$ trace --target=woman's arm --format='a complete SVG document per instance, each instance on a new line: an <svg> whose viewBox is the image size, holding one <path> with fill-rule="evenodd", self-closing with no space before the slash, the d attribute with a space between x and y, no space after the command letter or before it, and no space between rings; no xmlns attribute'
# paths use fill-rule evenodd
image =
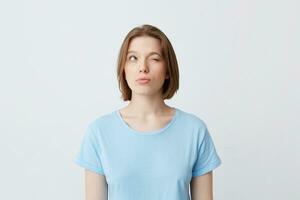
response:
<svg viewBox="0 0 300 200"><path fill-rule="evenodd" d="M190 184L191 196L191 200L213 200L213 171L212 171L200 176L193 177Z"/></svg>
<svg viewBox="0 0 300 200"><path fill-rule="evenodd" d="M100 174L95 173L86 169L85 172L85 194L86 200L106 200L108 199L107 194L107 184L105 176Z"/></svg>

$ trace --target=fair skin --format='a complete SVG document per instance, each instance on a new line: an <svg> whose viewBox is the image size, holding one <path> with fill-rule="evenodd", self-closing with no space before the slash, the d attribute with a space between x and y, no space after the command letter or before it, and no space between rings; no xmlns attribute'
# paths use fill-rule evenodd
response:
<svg viewBox="0 0 300 200"><path fill-rule="evenodd" d="M193 177L190 183L191 197L192 200L213 200L213 171L212 171L200 176Z"/></svg>
<svg viewBox="0 0 300 200"><path fill-rule="evenodd" d="M166 70L165 63L161 53L160 40L147 36L140 36L135 38L131 41L128 49L128 53L126 58L125 69L126 80L132 92L132 98L130 102L127 106L120 110L123 119L134 129L141 132L158 130L166 125L172 118L176 110L165 104L164 100L162 97L162 87L165 80L169 78ZM87 170L85 171L86 183L86 200L107 200L107 183L104 175L97 174ZM204 175L192 178L190 185L191 189L191 196L192 200L213 200L212 193L212 172L211 172ZM136 81L141 77L146 77L151 80L146 84L141 84Z"/></svg>
<svg viewBox="0 0 300 200"><path fill-rule="evenodd" d="M86 169L85 172L85 199L88 200L107 200L108 198L108 187L106 179L104 175L98 174L93 172Z"/></svg>
<svg viewBox="0 0 300 200"><path fill-rule="evenodd" d="M147 36L133 38L130 44L126 60L125 69L126 80L132 92L132 97L130 103L124 108L120 110L120 112L124 120L133 128L141 132L157 130L165 126L171 119L176 110L165 104L164 100L162 97L162 87L165 79L169 78L166 72L165 61L161 53L160 40ZM139 84L136 80L142 77L146 77L150 79L150 82L146 84Z"/></svg>

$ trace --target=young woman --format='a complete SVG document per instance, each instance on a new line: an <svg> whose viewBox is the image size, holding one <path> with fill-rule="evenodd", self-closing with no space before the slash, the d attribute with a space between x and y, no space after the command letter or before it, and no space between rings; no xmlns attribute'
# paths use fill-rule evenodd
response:
<svg viewBox="0 0 300 200"><path fill-rule="evenodd" d="M166 35L156 27L148 25L133 28L125 37L119 53L117 70L119 85L123 100L130 103L125 107L100 116L88 125L79 151L75 162L85 168L86 200L204 200L213 200L213 170L221 164L220 160L209 132L204 121L195 115L165 104L164 100L172 97L179 87L179 71L176 56L172 46Z"/></svg>

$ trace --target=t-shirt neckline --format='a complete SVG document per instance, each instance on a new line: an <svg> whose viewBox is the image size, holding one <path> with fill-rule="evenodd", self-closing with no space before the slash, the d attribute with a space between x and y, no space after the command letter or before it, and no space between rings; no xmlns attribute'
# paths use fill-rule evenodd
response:
<svg viewBox="0 0 300 200"><path fill-rule="evenodd" d="M175 109L175 113L170 121L163 127L157 130L151 131L139 131L135 129L134 129L127 124L122 117L120 113L119 109L114 112L117 117L121 122L124 127L129 131L134 133L134 134L143 136L156 135L162 133L172 125L178 117L180 110L178 108L174 107L171 107Z"/></svg>

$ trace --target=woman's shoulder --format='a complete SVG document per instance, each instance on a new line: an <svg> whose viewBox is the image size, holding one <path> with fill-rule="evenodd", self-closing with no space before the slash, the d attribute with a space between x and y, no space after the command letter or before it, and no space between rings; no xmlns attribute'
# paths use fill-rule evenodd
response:
<svg viewBox="0 0 300 200"><path fill-rule="evenodd" d="M105 112L97 116L88 123L88 127L94 128L99 127L104 125L108 125L114 122L115 118L114 117L116 110L112 110L114 111L106 112Z"/></svg>
<svg viewBox="0 0 300 200"><path fill-rule="evenodd" d="M177 108L181 114L180 114L182 119L182 121L183 119L185 123L190 123L196 125L200 127L206 127L206 124L202 117L200 117L200 115L195 113L195 112L184 110Z"/></svg>

